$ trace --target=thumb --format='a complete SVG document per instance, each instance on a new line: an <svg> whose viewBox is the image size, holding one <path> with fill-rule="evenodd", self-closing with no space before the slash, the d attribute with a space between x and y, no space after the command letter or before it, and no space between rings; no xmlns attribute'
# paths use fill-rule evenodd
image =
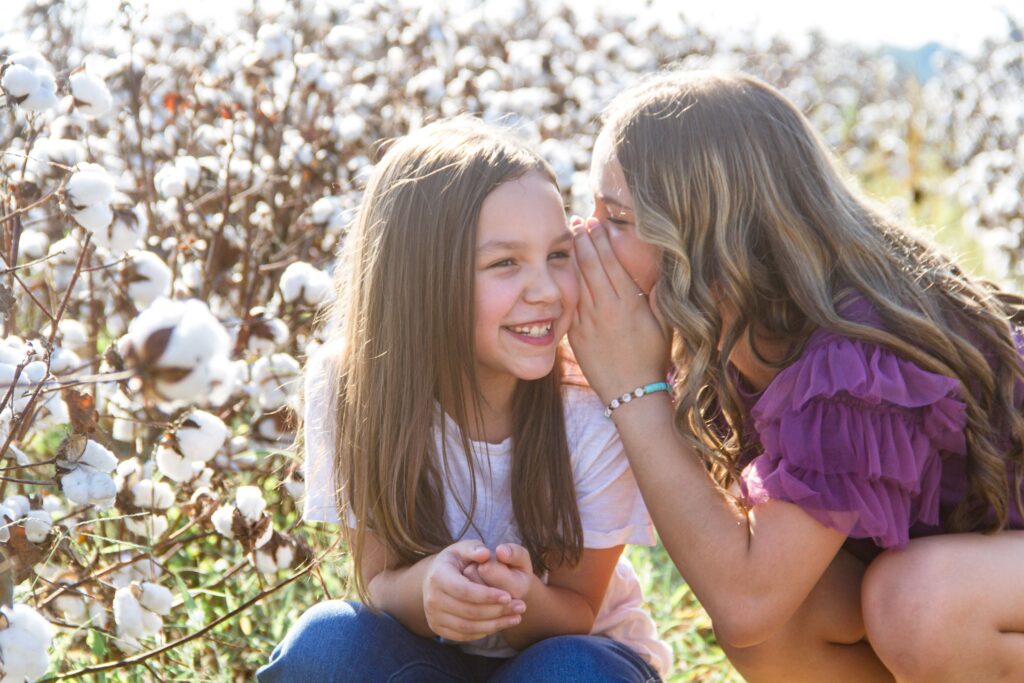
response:
<svg viewBox="0 0 1024 683"><path fill-rule="evenodd" d="M490 550L478 540L465 540L452 544L449 548L454 555L464 563L482 563L490 559Z"/></svg>
<svg viewBox="0 0 1024 683"><path fill-rule="evenodd" d="M524 571L532 572L532 562L529 553L523 546L517 544L507 543L499 546L496 550L495 554L498 560L507 566Z"/></svg>

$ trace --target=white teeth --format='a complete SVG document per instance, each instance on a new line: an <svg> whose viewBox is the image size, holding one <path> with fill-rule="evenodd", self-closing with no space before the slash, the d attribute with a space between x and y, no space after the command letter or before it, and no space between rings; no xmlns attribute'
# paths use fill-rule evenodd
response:
<svg viewBox="0 0 1024 683"><path fill-rule="evenodd" d="M514 333L532 337L543 337L550 333L552 325L550 323L543 325L509 327Z"/></svg>

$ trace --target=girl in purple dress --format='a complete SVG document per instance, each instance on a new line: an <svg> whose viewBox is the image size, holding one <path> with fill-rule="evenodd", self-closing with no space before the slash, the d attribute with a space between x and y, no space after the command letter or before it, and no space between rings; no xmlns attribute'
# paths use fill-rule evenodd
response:
<svg viewBox="0 0 1024 683"><path fill-rule="evenodd" d="M1024 549L1022 369L1020 339L1012 321L1020 300L968 275L859 196L800 112L776 90L750 76L673 71L655 76L621 95L608 112L594 154L595 213L576 227L575 257L584 287L570 337L579 362L618 428L645 500L671 557L711 616L720 642L737 669L750 681L1024 681ZM670 362L676 367L671 393L659 390Z"/></svg>

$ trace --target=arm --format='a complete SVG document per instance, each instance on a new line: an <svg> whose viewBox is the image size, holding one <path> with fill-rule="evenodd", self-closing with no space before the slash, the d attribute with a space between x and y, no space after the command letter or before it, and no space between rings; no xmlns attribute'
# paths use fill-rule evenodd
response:
<svg viewBox="0 0 1024 683"><path fill-rule="evenodd" d="M797 611L840 548L846 536L818 523L795 505L774 501L753 508L748 521L710 477L697 454L675 430L672 407L666 396L655 394L618 408L613 414L636 480L666 549L714 621L719 637L733 646L751 646L764 641ZM671 334L656 320L654 303L636 295L636 286L616 259L602 227L576 232L575 255L582 280L579 306L570 337L576 357L592 385L604 401L665 376Z"/></svg>
<svg viewBox="0 0 1024 683"><path fill-rule="evenodd" d="M533 573L528 552L521 545L503 544L495 551L496 558L478 567L480 578L489 585L504 588L524 601L527 607L520 624L503 630L503 636L512 647L521 650L538 641L552 636L590 633L623 546L601 549L584 549L579 564L573 568L559 567L550 570L547 585Z"/></svg>
<svg viewBox="0 0 1024 683"><path fill-rule="evenodd" d="M412 565L399 568L388 568L385 546L372 534L367 531L362 563L360 567L372 604L391 615L411 631L423 637L439 636L456 641L474 640L518 624L525 606L504 590L476 584L465 577L462 572L468 564L488 561L491 553L477 541L460 541Z"/></svg>

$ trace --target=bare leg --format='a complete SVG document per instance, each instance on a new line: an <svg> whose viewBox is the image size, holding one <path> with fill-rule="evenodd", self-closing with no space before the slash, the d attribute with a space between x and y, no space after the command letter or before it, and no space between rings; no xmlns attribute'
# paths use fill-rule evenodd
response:
<svg viewBox="0 0 1024 683"><path fill-rule="evenodd" d="M860 588L865 565L845 551L841 551L792 619L767 641L751 648L725 648L725 652L736 669L751 683L785 682L790 683L827 681L831 683L851 682L864 683L893 680L865 640L865 630L861 613Z"/></svg>
<svg viewBox="0 0 1024 683"><path fill-rule="evenodd" d="M866 632L877 654L901 683L932 682L1024 681L1024 531L1005 531L993 535L959 534L915 539L903 550L887 551L873 562L865 575L862 592Z"/></svg>

